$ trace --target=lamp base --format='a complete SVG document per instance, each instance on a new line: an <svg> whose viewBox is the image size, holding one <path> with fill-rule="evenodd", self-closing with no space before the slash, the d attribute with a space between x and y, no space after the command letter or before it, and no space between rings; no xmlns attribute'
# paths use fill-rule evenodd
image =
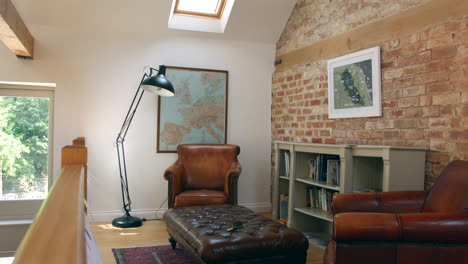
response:
<svg viewBox="0 0 468 264"><path fill-rule="evenodd" d="M140 218L131 216L127 211L124 216L116 218L112 221L112 225L115 227L124 228L132 228L142 226L142 221Z"/></svg>

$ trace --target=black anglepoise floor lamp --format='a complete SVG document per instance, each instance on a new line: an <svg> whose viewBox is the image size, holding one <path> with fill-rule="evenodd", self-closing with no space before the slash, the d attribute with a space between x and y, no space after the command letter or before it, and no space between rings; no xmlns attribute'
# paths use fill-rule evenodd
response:
<svg viewBox="0 0 468 264"><path fill-rule="evenodd" d="M136 111L139 105L144 92L145 91L151 92L157 95L171 97L169 96L174 96L174 88L170 81L166 79L165 75L166 69L165 65L160 65L159 70L149 67L144 67L150 69L150 73L148 75L145 71L139 86L136 92L116 140L119 168L124 216L116 218L112 221L112 225L116 227L125 228L138 227L142 225L142 220L137 217L130 216L131 206L131 201L129 192L125 157L124 144L125 138ZM158 75L152 76L154 71L158 72Z"/></svg>

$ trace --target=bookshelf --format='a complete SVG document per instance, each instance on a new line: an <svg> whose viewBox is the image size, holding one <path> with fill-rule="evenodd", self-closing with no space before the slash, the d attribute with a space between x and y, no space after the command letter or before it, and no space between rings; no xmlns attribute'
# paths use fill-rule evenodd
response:
<svg viewBox="0 0 468 264"><path fill-rule="evenodd" d="M334 193L381 191L424 190L425 149L416 148L382 146L348 145L312 144L307 143L278 141L274 143L273 198L273 218L278 219L287 218L287 225L305 233L310 237L309 242L323 249L332 236L333 224L333 216L330 211L332 197Z"/></svg>

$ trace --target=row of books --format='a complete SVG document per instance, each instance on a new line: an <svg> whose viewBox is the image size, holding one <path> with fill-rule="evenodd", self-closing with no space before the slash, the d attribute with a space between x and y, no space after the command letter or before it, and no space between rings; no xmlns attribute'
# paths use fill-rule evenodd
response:
<svg viewBox="0 0 468 264"><path fill-rule="evenodd" d="M328 184L333 185L340 185L340 160L339 155L320 154L316 154L311 158L309 160L309 173L308 177L313 180L324 181Z"/></svg>
<svg viewBox="0 0 468 264"><path fill-rule="evenodd" d="M313 208L318 208L328 212L329 211L331 210L331 205L333 197L338 192L314 186L315 187L310 187L308 191L309 196L308 199L310 203L310 207Z"/></svg>

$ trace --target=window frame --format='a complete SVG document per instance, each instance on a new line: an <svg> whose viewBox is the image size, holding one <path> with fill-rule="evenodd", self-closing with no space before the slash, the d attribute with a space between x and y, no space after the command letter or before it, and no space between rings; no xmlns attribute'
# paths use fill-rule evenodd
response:
<svg viewBox="0 0 468 264"><path fill-rule="evenodd" d="M53 142L54 120L55 90L55 84L47 83L26 83L0 82L0 96L31 97L35 97L48 98L49 100L48 148L48 169L47 173L48 179L48 188L49 192L53 182ZM0 221L5 221L26 220L33 219L44 199L31 199L29 200L0 200Z"/></svg>
<svg viewBox="0 0 468 264"><path fill-rule="evenodd" d="M219 5L217 13L206 13L190 11L182 10L179 9L179 4L180 0L176 0L174 9L173 13L176 14L181 15L185 15L201 17L219 19L221 19L222 15L223 15L227 0L219 0Z"/></svg>

